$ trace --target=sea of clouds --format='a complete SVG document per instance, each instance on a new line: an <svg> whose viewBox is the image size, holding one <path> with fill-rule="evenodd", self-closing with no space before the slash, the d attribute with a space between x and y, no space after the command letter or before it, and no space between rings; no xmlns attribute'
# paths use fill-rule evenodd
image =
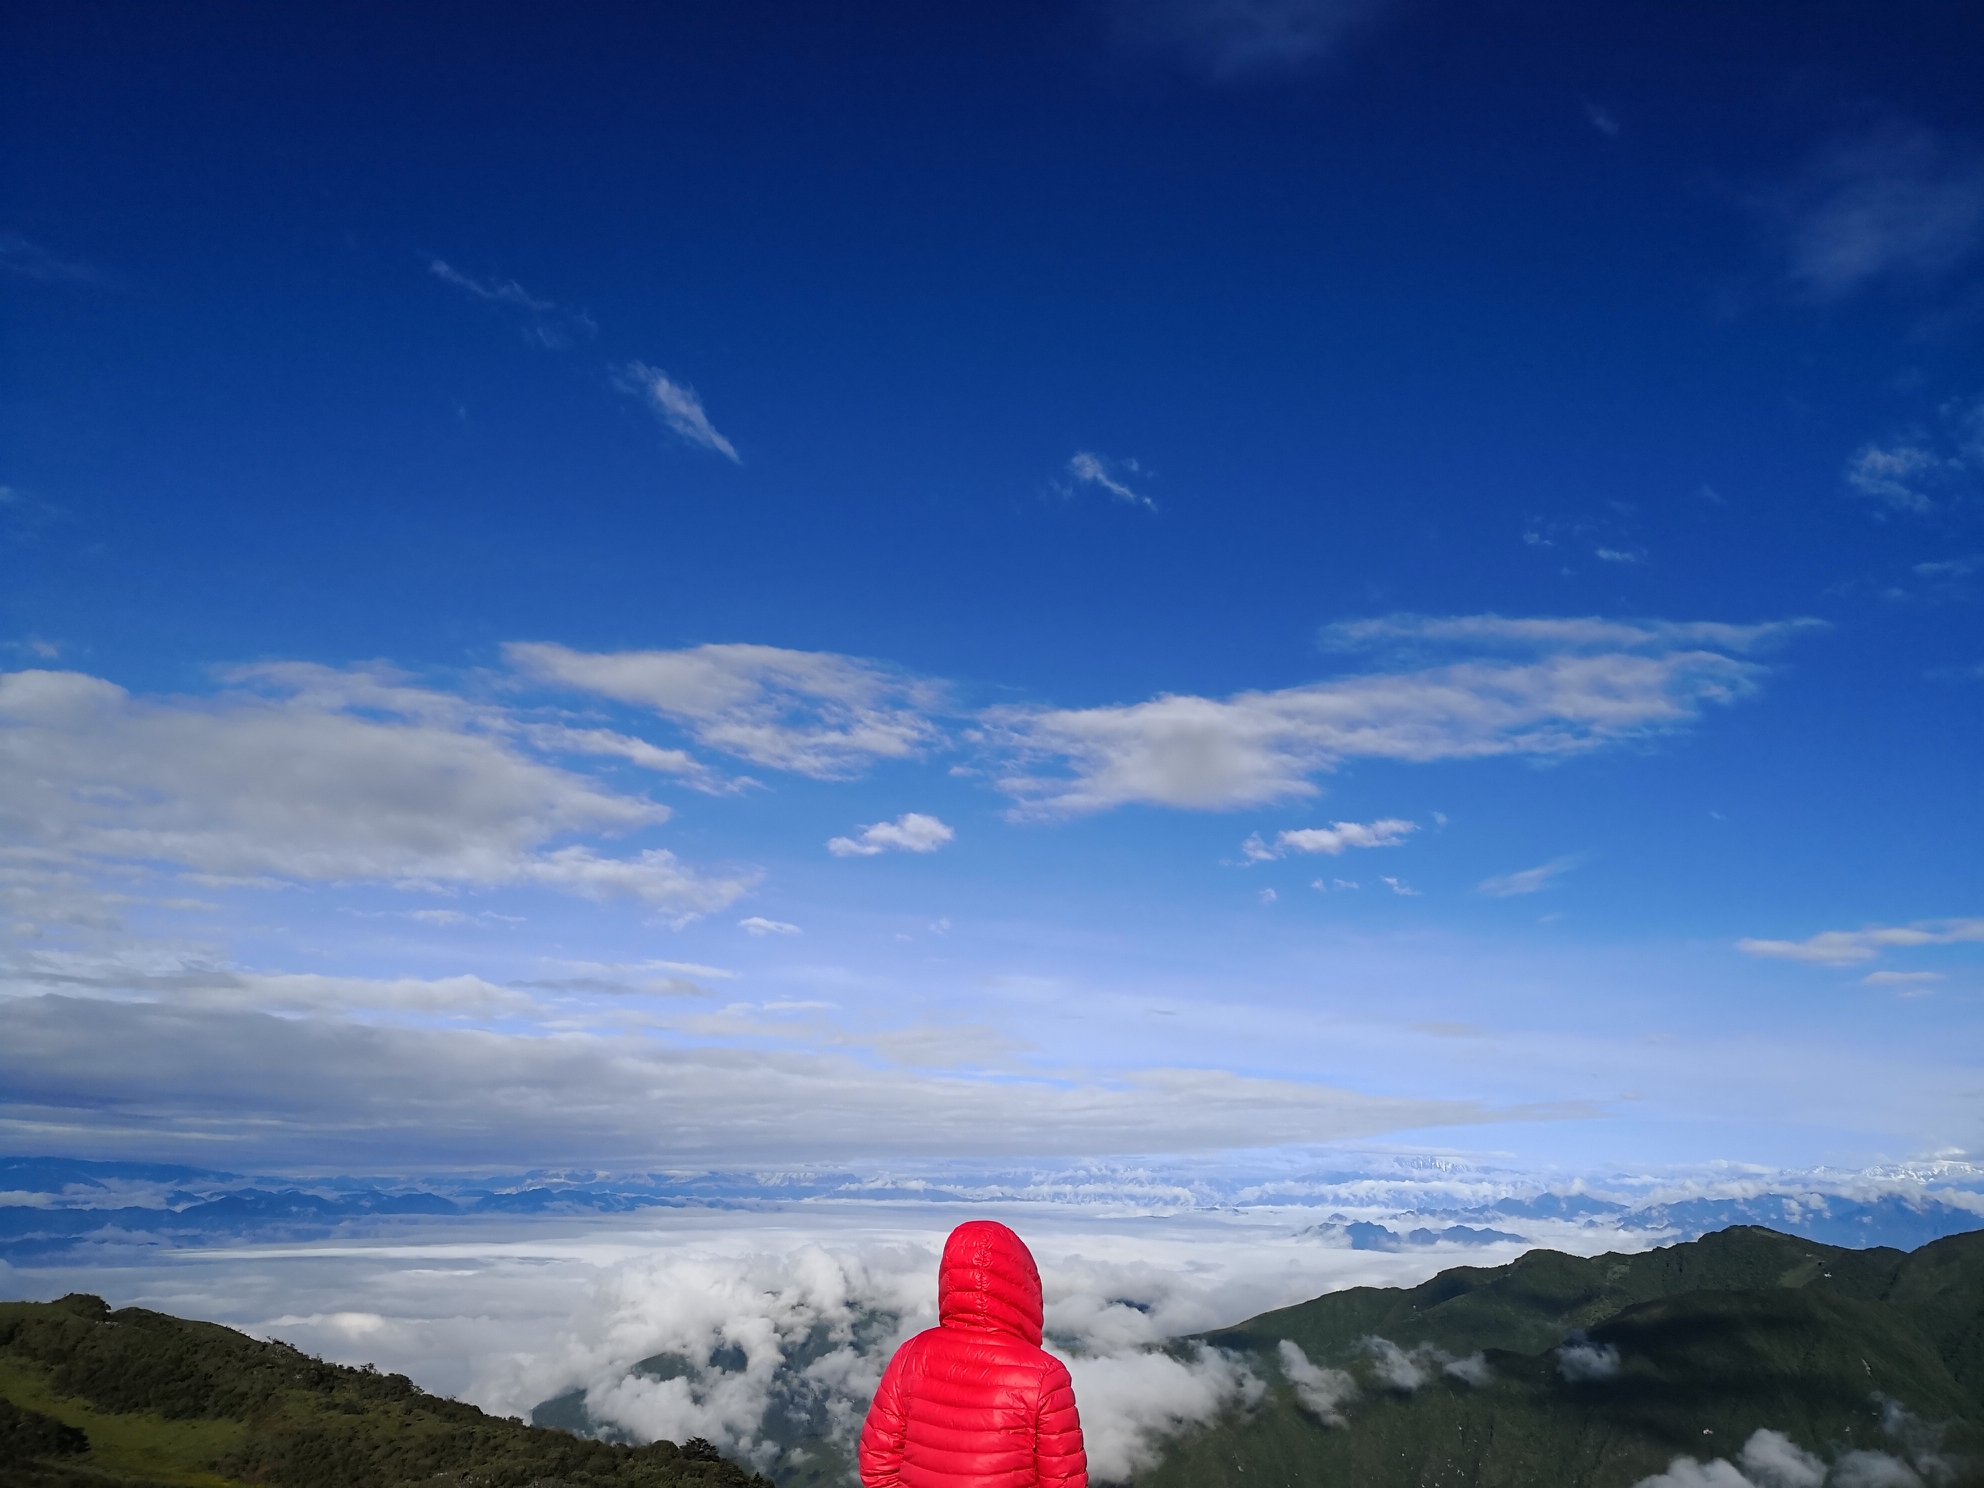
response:
<svg viewBox="0 0 1984 1488"><path fill-rule="evenodd" d="M935 1319L937 1258L949 1229L966 1218L997 1217L1024 1235L1042 1265L1048 1341L1073 1372L1096 1479L1118 1482L1157 1460L1168 1438L1259 1397L1267 1385L1239 1358L1177 1340L1349 1285L1410 1286L1456 1264L1501 1265L1537 1244L1579 1254L1637 1250L1745 1218L1899 1244L1984 1224L1984 1173L1957 1161L1847 1174L1737 1172L1550 1185L1465 1160L1364 1154L1361 1161L1240 1174L1131 1166L921 1175L791 1173L658 1175L532 1174L505 1180L297 1180L11 1164L0 1211L13 1214L11 1261L0 1259L0 1296L49 1298L77 1289L183 1316L214 1319L336 1359L405 1373L426 1388L521 1418L560 1398L596 1430L637 1439L703 1437L768 1469L794 1465L793 1451L847 1450L890 1352ZM1413 1340L1371 1340L1362 1369L1377 1388L1410 1389L1444 1373L1470 1383L1481 1361L1431 1355ZM1676 1464L1660 1488L1818 1488L1821 1482L1772 1477L1748 1459ZM1284 1356L1280 1370L1318 1419L1341 1424L1357 1393L1351 1376ZM1906 1488L1935 1481L1934 1455L1899 1453L1886 1479L1873 1461L1825 1467L1834 1488ZM83 1215L94 1230L37 1241L55 1220ZM1561 1361L1566 1371L1595 1365L1570 1341Z"/></svg>
<svg viewBox="0 0 1984 1488"><path fill-rule="evenodd" d="M421 1224L415 1232L374 1240L168 1248L0 1269L0 1291L44 1298L87 1289L122 1304L217 1320L342 1361L375 1363L500 1414L526 1416L540 1403L579 1389L592 1422L638 1439L703 1437L768 1467L778 1459L782 1434L767 1418L800 1407L825 1434L850 1442L890 1351L935 1319L937 1259L949 1228L967 1217L999 1217L1026 1237L1042 1266L1049 1344L1070 1363L1097 1478L1117 1481L1155 1460L1165 1439L1263 1388L1235 1359L1210 1349L1166 1351L1167 1341L1352 1284L1411 1285L1458 1261L1505 1262L1525 1247L1359 1251L1302 1234L1313 1214L1270 1209L1157 1213L1043 1202L994 1204L834 1201L761 1212L697 1209ZM641 1376L635 1365L668 1354L693 1367L672 1380Z"/></svg>

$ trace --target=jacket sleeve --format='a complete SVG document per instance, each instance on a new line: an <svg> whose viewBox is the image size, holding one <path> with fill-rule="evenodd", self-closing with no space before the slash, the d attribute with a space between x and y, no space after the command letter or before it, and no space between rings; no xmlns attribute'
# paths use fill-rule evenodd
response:
<svg viewBox="0 0 1984 1488"><path fill-rule="evenodd" d="M1035 1459L1038 1488L1087 1488L1088 1481L1084 1441L1070 1376L1059 1360L1050 1360L1050 1367L1042 1378L1036 1433Z"/></svg>
<svg viewBox="0 0 1984 1488"><path fill-rule="evenodd" d="M892 1357L885 1370L865 1420L858 1447L859 1478L863 1488L899 1488L907 1426L902 1387L902 1367L906 1346Z"/></svg>

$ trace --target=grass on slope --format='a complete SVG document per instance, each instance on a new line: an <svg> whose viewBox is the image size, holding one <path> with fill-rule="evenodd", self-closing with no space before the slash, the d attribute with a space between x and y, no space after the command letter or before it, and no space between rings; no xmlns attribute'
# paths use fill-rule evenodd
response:
<svg viewBox="0 0 1984 1488"><path fill-rule="evenodd" d="M1325 1296L1207 1336L1212 1344L1240 1351L1271 1388L1257 1407L1168 1446L1164 1462L1137 1479L1148 1488L1358 1483L1359 1488L1626 1488L1681 1455L1734 1457L1754 1430L1769 1427L1828 1460L1853 1450L1904 1454L1887 1402L1903 1405L1916 1423L1940 1423L1945 1460L1984 1448L1984 1385L1974 1367L1984 1306L1984 1233L1953 1237L1912 1253L1843 1250L1747 1227L1641 1255L1586 1258L1536 1251L1503 1268L1457 1268L1413 1289L1360 1288ZM1338 1370L1336 1410L1313 1391L1307 1406L1284 1364L1281 1340L1296 1343L1311 1365ZM1559 1348L1568 1340L1585 1351L1569 1362Z"/></svg>
<svg viewBox="0 0 1984 1488"><path fill-rule="evenodd" d="M237 1448L247 1428L242 1422L223 1420L168 1420L154 1412L112 1413L96 1410L87 1401L55 1395L49 1387L48 1371L12 1355L0 1354L0 1397L16 1406L83 1430L88 1442L87 1466L118 1480L138 1480L201 1488L230 1488L234 1481L212 1472L212 1465ZM66 1466L79 1467L63 1453Z"/></svg>
<svg viewBox="0 0 1984 1488"><path fill-rule="evenodd" d="M133 1308L112 1312L99 1298L75 1295L50 1304L0 1303L0 1395L15 1406L82 1429L89 1441L86 1454L21 1445L53 1428L27 1418L0 1466L6 1484L220 1487L240 1483L285 1488L393 1488L413 1484L476 1484L480 1488L770 1488L768 1481L720 1458L707 1444L630 1446L580 1440L563 1431L536 1429L419 1391L406 1377L327 1364L280 1343L263 1343L229 1329Z"/></svg>

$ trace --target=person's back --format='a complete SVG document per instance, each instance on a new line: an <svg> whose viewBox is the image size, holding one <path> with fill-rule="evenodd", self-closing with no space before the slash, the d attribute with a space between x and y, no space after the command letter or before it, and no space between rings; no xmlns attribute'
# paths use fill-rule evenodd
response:
<svg viewBox="0 0 1984 1488"><path fill-rule="evenodd" d="M1086 1458L1071 1381L1064 1365L1043 1350L1041 1285L1031 1254L1016 1234L997 1222L977 1221L958 1226L947 1241L939 1272L939 1326L912 1337L890 1360L864 1425L858 1450L863 1488L1087 1488Z"/></svg>

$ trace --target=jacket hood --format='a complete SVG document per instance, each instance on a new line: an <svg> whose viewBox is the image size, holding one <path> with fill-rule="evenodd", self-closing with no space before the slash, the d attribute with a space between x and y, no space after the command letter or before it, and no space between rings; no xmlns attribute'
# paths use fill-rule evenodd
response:
<svg viewBox="0 0 1984 1488"><path fill-rule="evenodd" d="M974 1220L955 1228L947 1241L939 1269L939 1316L942 1326L1012 1335L1037 1347L1042 1342L1042 1290L1035 1259L1016 1233L1001 1223Z"/></svg>

